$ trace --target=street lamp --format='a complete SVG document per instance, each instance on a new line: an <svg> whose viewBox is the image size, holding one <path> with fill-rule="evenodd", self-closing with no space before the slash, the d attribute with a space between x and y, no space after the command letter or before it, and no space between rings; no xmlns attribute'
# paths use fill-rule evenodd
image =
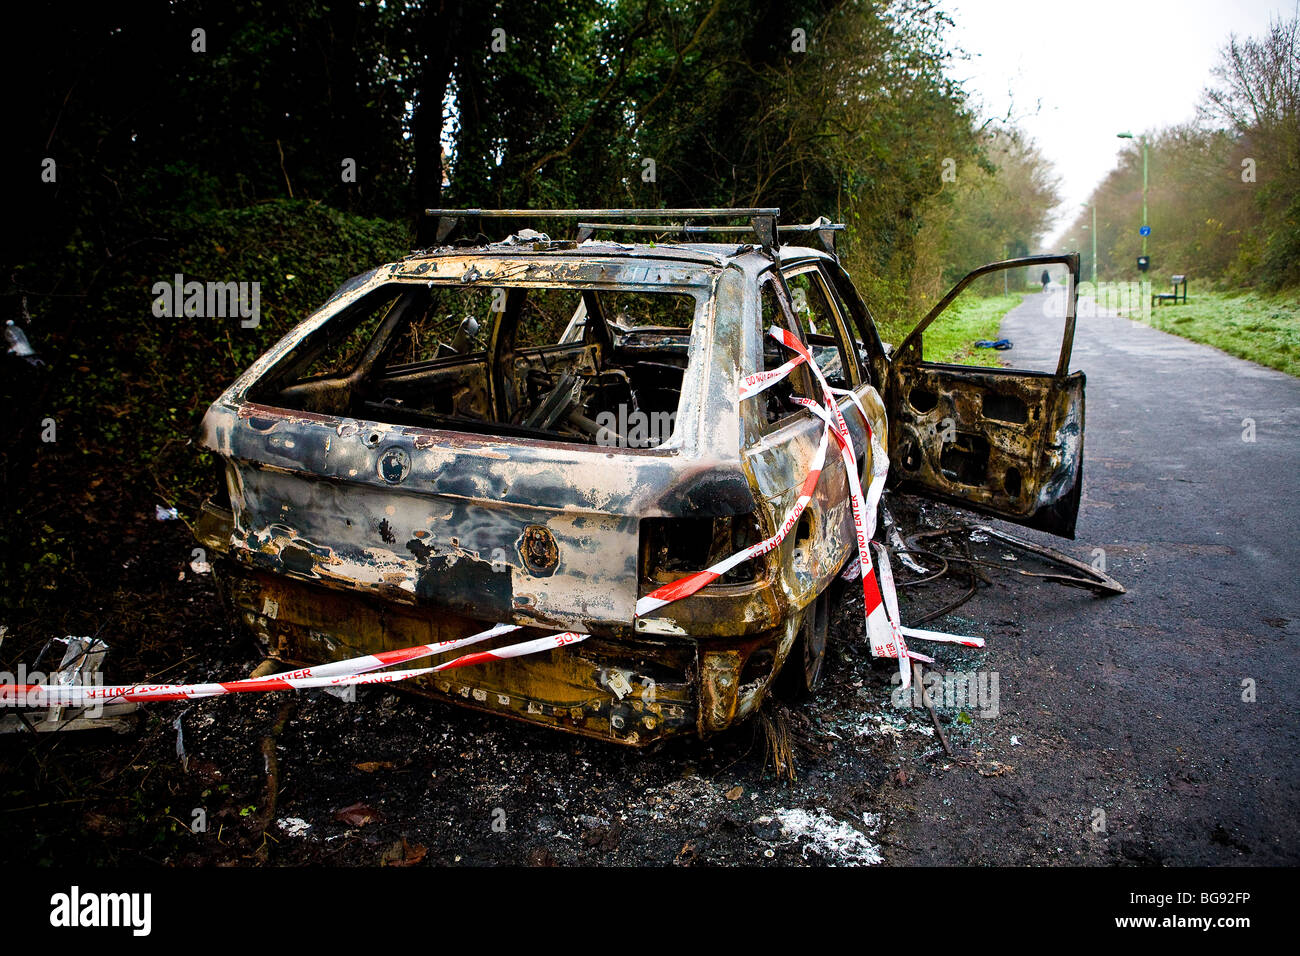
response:
<svg viewBox="0 0 1300 956"><path fill-rule="evenodd" d="M1096 205L1091 203L1092 221L1092 282L1095 290L1097 282L1097 235L1096 212Z"/></svg>
<svg viewBox="0 0 1300 956"><path fill-rule="evenodd" d="M1096 209L1095 204L1088 204L1091 210L1092 220L1091 227L1084 225L1081 228L1085 230L1091 229L1092 247L1092 258L1091 263L1092 283L1095 289L1097 281L1097 243L1096 220Z"/></svg>
<svg viewBox="0 0 1300 956"><path fill-rule="evenodd" d="M1142 240L1142 255L1147 256L1147 233L1149 232L1147 218L1148 168L1148 147L1144 133L1140 138L1142 148L1143 166L1143 197L1142 220L1143 231ZM1117 138L1133 139L1134 135L1130 132L1117 133Z"/></svg>

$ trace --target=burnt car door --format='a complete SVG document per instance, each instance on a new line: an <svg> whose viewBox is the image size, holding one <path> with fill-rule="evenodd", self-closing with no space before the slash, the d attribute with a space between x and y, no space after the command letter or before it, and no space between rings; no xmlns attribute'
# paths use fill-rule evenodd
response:
<svg viewBox="0 0 1300 956"><path fill-rule="evenodd" d="M891 471L902 488L1073 539L1080 499L1084 416L1084 373L1068 371L1075 327L1079 256L1075 254L1017 258L984 266L968 274L918 323L892 356L886 399L889 413ZM961 292L980 278L1004 270L1037 269L1053 265L1066 265L1069 285L1056 301L1063 318L1059 356L1052 371L958 365L924 361L922 345L926 331L943 316ZM1052 302L1045 296L1035 301Z"/></svg>

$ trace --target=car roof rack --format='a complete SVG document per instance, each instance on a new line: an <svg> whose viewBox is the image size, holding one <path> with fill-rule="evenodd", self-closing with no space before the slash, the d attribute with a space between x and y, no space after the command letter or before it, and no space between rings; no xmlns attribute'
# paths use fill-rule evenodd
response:
<svg viewBox="0 0 1300 956"><path fill-rule="evenodd" d="M662 234L680 233L684 235L745 233L750 231L752 227L675 222L664 224L607 223L578 222L578 240L589 238L596 231L652 232ZM846 230L845 224L831 222L823 216L811 223L803 224L777 225L777 237L795 234L811 234L830 255L837 255L834 233Z"/></svg>
<svg viewBox="0 0 1300 956"><path fill-rule="evenodd" d="M578 241L585 241L597 231L651 232L661 234L754 234L763 248L774 253L779 247L779 239L782 234L808 233L814 236L829 253L836 255L834 234L845 229L843 224L832 223L824 217L804 225L779 225L780 209L775 207L739 207L731 208L577 209L426 209L425 215L439 218L434 241L443 244L463 220L474 218L527 219L578 218ZM748 225L731 225L693 222L698 219L733 219L748 218ZM586 221L592 219L616 220L669 219L668 223L610 222Z"/></svg>

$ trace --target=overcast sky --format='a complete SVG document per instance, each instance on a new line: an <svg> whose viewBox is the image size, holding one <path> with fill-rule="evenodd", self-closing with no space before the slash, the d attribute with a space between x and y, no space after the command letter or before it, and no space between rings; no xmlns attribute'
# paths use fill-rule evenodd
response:
<svg viewBox="0 0 1300 956"><path fill-rule="evenodd" d="M1114 167L1125 142L1114 135L1122 130L1137 133L1193 118L1202 89L1211 81L1210 72L1231 32L1241 37L1263 35L1271 17L1294 15L1297 0L1071 0L1056 3L1028 0L941 0L955 23L948 37L971 56L955 64L951 74L962 81L983 116L1011 116L1033 138L1061 177L1063 199L1045 245L1052 248L1098 182Z"/></svg>

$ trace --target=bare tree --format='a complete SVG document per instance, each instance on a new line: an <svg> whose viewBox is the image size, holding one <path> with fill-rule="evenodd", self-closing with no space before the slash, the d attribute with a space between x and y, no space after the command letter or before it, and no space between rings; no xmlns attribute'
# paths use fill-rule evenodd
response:
<svg viewBox="0 0 1300 956"><path fill-rule="evenodd" d="M1212 72L1219 84L1205 90L1201 113L1208 120L1226 120L1238 133L1257 132L1269 135L1295 128L1300 104L1300 18L1294 17L1288 21L1278 19L1271 22L1268 34L1262 39L1239 39L1233 34L1221 53L1221 61Z"/></svg>

